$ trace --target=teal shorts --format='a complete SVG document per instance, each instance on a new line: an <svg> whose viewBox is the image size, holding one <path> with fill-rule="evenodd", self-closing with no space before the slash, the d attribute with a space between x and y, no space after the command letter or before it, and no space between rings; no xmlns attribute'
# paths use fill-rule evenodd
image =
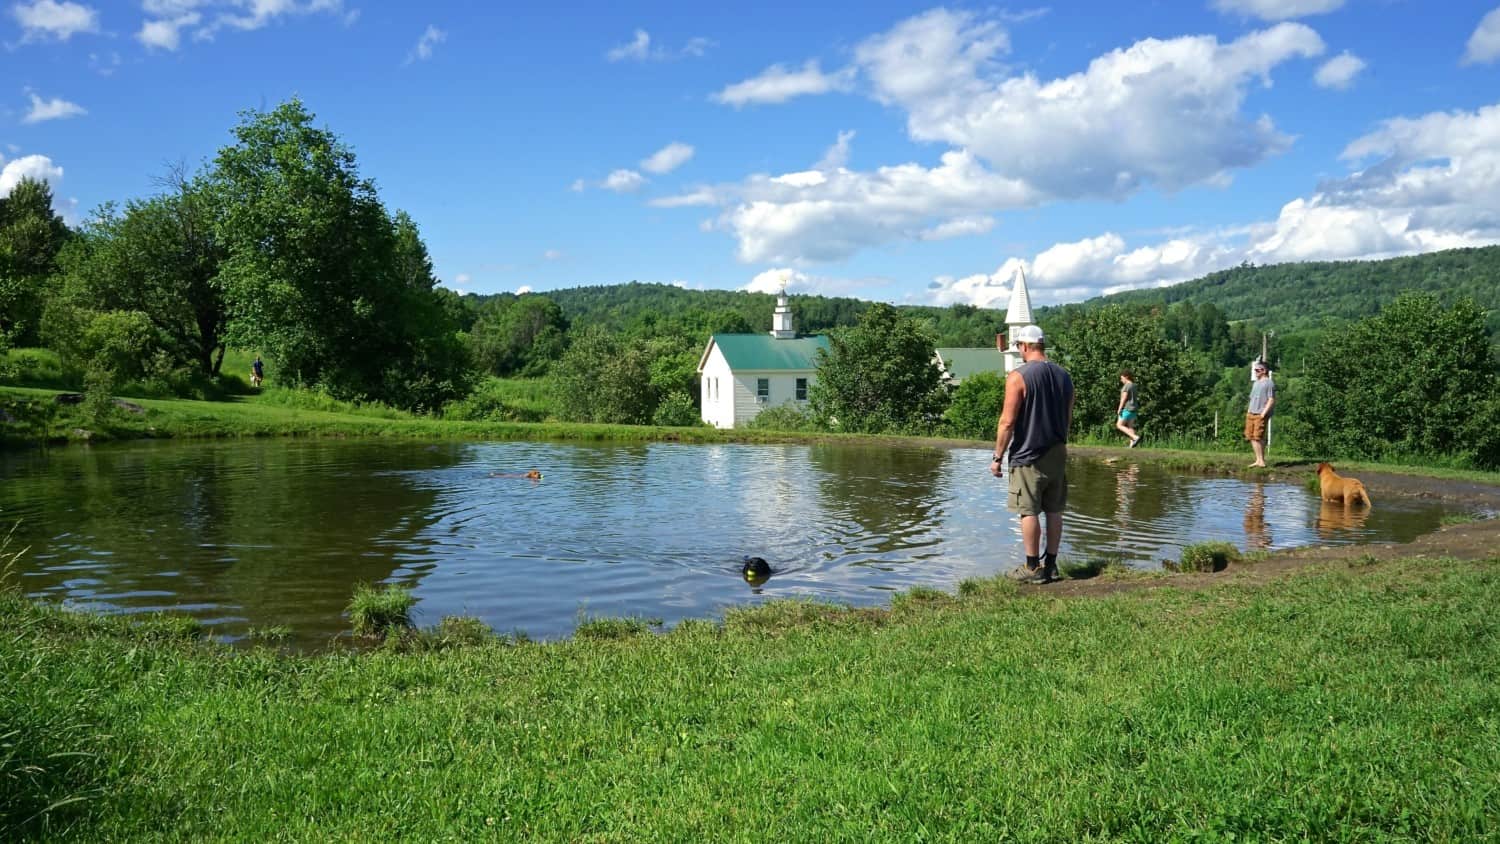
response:
<svg viewBox="0 0 1500 844"><path fill-rule="evenodd" d="M1122 410L1119 414L1119 420L1123 422L1132 422L1139 417L1135 410Z"/></svg>

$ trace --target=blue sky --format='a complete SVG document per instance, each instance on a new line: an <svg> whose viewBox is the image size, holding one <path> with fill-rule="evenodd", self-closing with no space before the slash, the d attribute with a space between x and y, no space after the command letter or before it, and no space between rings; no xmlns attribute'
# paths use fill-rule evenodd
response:
<svg viewBox="0 0 1500 844"><path fill-rule="evenodd" d="M1006 6L864 2L858 9L765 3L715 10L696 4L496 4L343 0L0 0L0 193L25 174L48 179L71 222L102 202L146 196L172 161L198 166L229 140L238 112L298 96L353 149L389 207L409 211L421 226L444 285L481 293L648 281L706 288L788 289L903 303L1004 305L1017 269L1025 269L1035 302L1070 302L1103 292L1180 281L1243 262L1369 258L1500 242L1500 12L1497 0L1192 0L1128 3L1087 0Z"/></svg>

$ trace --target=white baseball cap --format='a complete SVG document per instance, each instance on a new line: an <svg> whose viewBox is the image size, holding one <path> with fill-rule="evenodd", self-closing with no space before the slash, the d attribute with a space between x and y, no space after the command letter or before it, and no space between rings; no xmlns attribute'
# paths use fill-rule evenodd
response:
<svg viewBox="0 0 1500 844"><path fill-rule="evenodd" d="M1043 343L1045 340L1042 329L1036 325L1027 325L1018 329L1011 334L1011 343L1023 343L1034 344Z"/></svg>

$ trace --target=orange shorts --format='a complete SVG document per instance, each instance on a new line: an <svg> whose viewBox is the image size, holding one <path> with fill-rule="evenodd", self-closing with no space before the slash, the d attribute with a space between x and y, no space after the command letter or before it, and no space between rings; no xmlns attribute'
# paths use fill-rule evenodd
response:
<svg viewBox="0 0 1500 844"><path fill-rule="evenodd" d="M1267 420L1258 414L1247 413L1244 428L1244 439L1251 441L1264 441L1267 437Z"/></svg>

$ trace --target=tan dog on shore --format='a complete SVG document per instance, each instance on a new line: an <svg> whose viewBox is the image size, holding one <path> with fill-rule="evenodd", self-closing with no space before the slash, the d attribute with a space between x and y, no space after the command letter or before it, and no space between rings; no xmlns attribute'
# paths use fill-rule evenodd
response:
<svg viewBox="0 0 1500 844"><path fill-rule="evenodd" d="M1360 480L1353 478L1346 478L1337 474L1328 462L1318 464L1317 473L1319 478L1322 501L1341 502L1346 506L1361 501L1366 507L1373 507L1372 502L1364 485Z"/></svg>

